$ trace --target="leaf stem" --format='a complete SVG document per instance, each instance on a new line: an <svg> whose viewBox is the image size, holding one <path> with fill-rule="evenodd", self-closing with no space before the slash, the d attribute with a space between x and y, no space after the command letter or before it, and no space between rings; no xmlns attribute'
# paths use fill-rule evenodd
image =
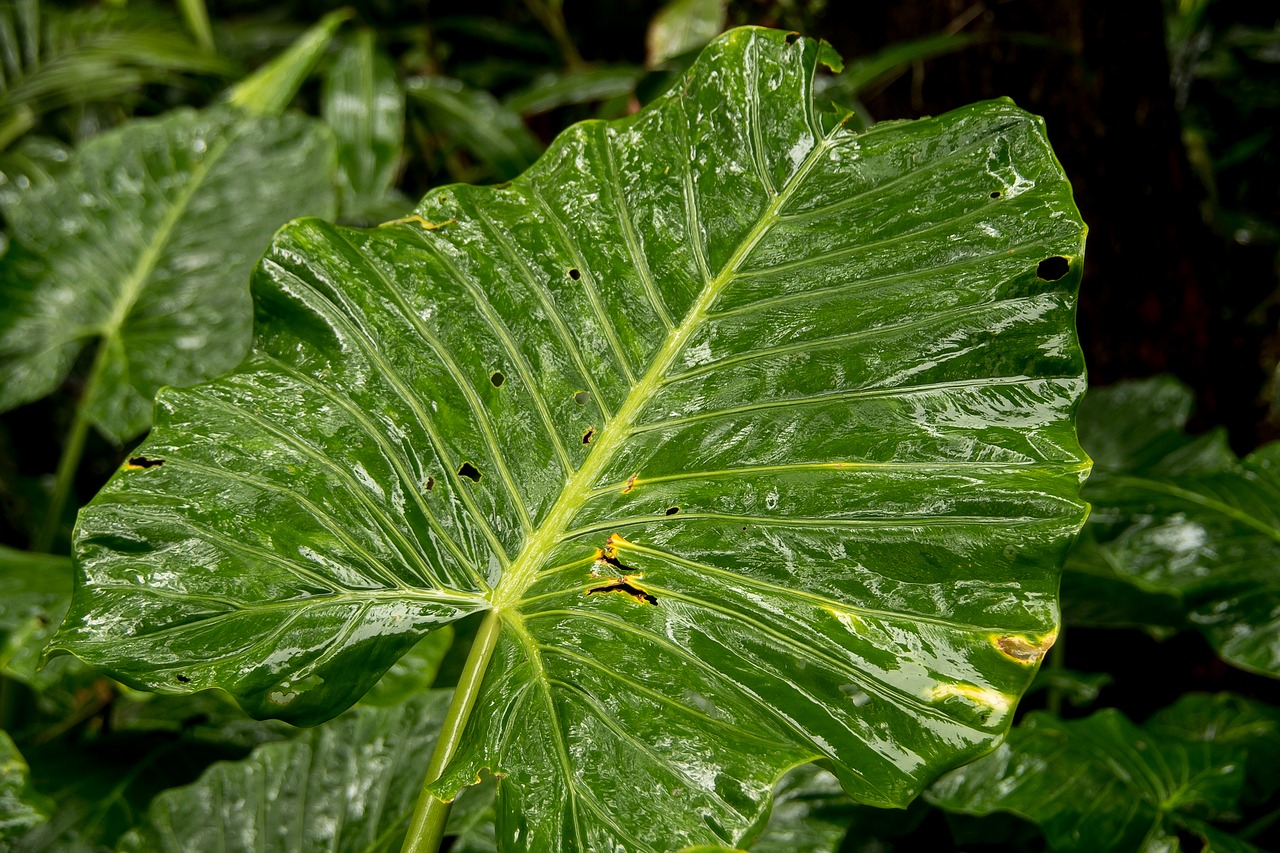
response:
<svg viewBox="0 0 1280 853"><path fill-rule="evenodd" d="M486 614L473 643L441 729L440 735L426 772L425 780L402 847L402 853L436 853L442 842L452 802L443 800L431 793L429 788L440 776L459 746L501 631L501 612L495 609Z"/></svg>
<svg viewBox="0 0 1280 853"><path fill-rule="evenodd" d="M90 372L76 405L70 430L57 469L54 487L42 524L32 542L32 550L38 552L49 552L61 522L65 505L70 494L83 452L90 422L88 410L105 370L109 340L101 339Z"/></svg>

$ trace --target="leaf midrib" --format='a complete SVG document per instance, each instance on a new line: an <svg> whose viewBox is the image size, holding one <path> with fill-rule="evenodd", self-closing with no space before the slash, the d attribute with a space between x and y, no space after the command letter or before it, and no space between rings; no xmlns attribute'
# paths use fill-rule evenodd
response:
<svg viewBox="0 0 1280 853"><path fill-rule="evenodd" d="M213 167L230 146L237 136L237 129L232 126L227 136L209 148L201 162L192 170L190 178L169 209L138 259L131 273L122 281L111 313L98 330L104 339L119 338L123 326L155 269L176 228Z"/></svg>
<svg viewBox="0 0 1280 853"><path fill-rule="evenodd" d="M631 435L637 419L686 344L705 321L711 306L736 274L739 267L778 220L779 213L829 146L831 133L819 139L785 187L774 195L766 209L717 274L706 281L698 297L679 325L672 329L644 375L632 385L629 393L579 469L571 476L553 507L503 575L490 597L493 610L506 618L518 620L520 599L537 577L538 569L569 530L569 523L594 492L593 487L608 464ZM700 240L695 210L689 210L690 234L693 240Z"/></svg>

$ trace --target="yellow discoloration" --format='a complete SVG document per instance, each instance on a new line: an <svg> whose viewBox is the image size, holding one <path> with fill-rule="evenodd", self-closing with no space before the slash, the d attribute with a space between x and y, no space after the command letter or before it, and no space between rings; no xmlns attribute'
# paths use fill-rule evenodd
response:
<svg viewBox="0 0 1280 853"><path fill-rule="evenodd" d="M937 685L930 690L927 698L933 701L944 700L950 698L962 698L976 704L991 708L995 713L1002 714L1007 713L1012 706L1013 700L1010 696L996 690L963 683Z"/></svg>
<svg viewBox="0 0 1280 853"><path fill-rule="evenodd" d="M617 533L613 533L607 538L604 550L605 556L612 559L617 559L617 550L633 545L630 542Z"/></svg>
<svg viewBox="0 0 1280 853"><path fill-rule="evenodd" d="M1057 637L1056 632L1038 636L1008 635L992 634L990 640L1002 654L1014 660L1024 664L1033 665L1039 662L1053 645Z"/></svg>
<svg viewBox="0 0 1280 853"><path fill-rule="evenodd" d="M638 474L633 474L627 481L621 493L625 494L630 493L634 488L638 478Z"/></svg>
<svg viewBox="0 0 1280 853"><path fill-rule="evenodd" d="M824 610L836 618L845 628L851 632L858 633L865 627L864 621L858 616L850 612L830 606L822 606Z"/></svg>
<svg viewBox="0 0 1280 853"><path fill-rule="evenodd" d="M444 227L457 221L455 217L440 223L434 223L416 214L410 216L382 223L381 227L405 224L416 224L425 230L435 230Z"/></svg>

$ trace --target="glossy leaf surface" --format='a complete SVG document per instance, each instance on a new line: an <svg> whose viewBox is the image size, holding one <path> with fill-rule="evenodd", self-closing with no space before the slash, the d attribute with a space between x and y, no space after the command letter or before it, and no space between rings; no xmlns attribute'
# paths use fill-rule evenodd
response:
<svg viewBox="0 0 1280 853"><path fill-rule="evenodd" d="M141 825L125 836L118 847L123 853L190 853L290 853L313 850L360 853L398 850L416 797L423 767L433 748L449 698L447 691L432 691L411 702L387 708L360 707L330 724L305 733L292 740L260 746L245 761L217 763L192 785L164 792L154 800Z"/></svg>
<svg viewBox="0 0 1280 853"><path fill-rule="evenodd" d="M91 140L80 149L66 172L56 181L28 193L7 213L11 238L44 265L35 278L6 276L0 283L0 301L13 308L0 316L0 411L45 396L62 382L79 353L94 341L101 350L101 378L88 405L91 421L108 437L120 443L141 433L150 424L153 393L163 385L188 385L232 368L249 349L252 313L246 277L277 227L297 215L332 213L333 143L319 123L298 116L250 118L229 107L205 111L175 110L158 119L138 121Z"/></svg>
<svg viewBox="0 0 1280 853"><path fill-rule="evenodd" d="M238 370L202 387L161 392L153 434L81 516L76 546L84 577L58 642L130 683L168 692L223 686L255 713L317 723L358 699L382 671L433 627L484 609L483 676L460 748L433 790L448 799L481 776L500 772L497 836L504 849L669 849L739 842L762 824L773 782L789 767L822 757L856 800L903 805L935 774L991 748L1056 633L1059 564L1086 511L1077 494L1086 466L1070 419L1084 382L1072 325L1084 230L1039 121L1001 101L857 135L811 107L811 78L826 46L767 30L738 30L714 42L678 89L627 121L578 124L508 188L447 187L424 198L415 218L364 231L304 220L283 229L255 274L257 347Z"/></svg>
<svg viewBox="0 0 1280 853"><path fill-rule="evenodd" d="M377 47L373 30L361 30L340 52L334 64L325 76L322 100L322 114L338 141L340 208L345 215L359 214L382 203L391 190L398 171L405 131L405 95L399 84L392 61Z"/></svg>
<svg viewBox="0 0 1280 853"><path fill-rule="evenodd" d="M1236 460L1220 431L1193 438L1182 432L1191 408L1190 390L1166 377L1090 391L1081 415L1081 439L1096 460L1097 472L1084 493L1095 506L1084 535L1068 563L1070 577L1064 585L1065 609L1095 624L1191 625L1203 632L1225 660L1256 673L1280 676L1280 539L1280 443L1264 446L1243 460ZM1110 594L1104 610L1090 603L1104 589Z"/></svg>
<svg viewBox="0 0 1280 853"><path fill-rule="evenodd" d="M925 793L929 801L945 809L980 815L1001 811L1013 813L1040 825L1053 849L1060 851L1148 851L1177 849L1175 835L1193 819L1228 814L1237 806L1242 793L1246 752L1237 746L1136 727L1118 711L1109 709L1082 720L1064 722L1041 712L1032 713L995 752L946 775Z"/></svg>

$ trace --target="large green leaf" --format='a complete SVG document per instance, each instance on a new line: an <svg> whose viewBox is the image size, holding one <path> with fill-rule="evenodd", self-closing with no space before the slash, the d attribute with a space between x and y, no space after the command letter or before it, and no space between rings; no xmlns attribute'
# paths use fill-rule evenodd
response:
<svg viewBox="0 0 1280 853"><path fill-rule="evenodd" d="M37 689L49 687L70 667L75 668L74 660L68 658L54 661L42 670L42 651L56 630L68 608L72 589L72 565L69 557L26 552L0 546L0 675L18 679Z"/></svg>
<svg viewBox="0 0 1280 853"><path fill-rule="evenodd" d="M1090 391L1081 415L1081 439L1097 461L1097 472L1084 492L1095 507L1086 530L1068 563L1063 602L1069 615L1090 624L1134 624L1174 628L1189 624L1205 634L1224 659L1242 668L1280 677L1280 570L1280 444L1267 445L1241 461L1233 456L1220 430L1193 439L1182 432L1193 402L1189 390L1170 378L1158 378Z"/></svg>
<svg viewBox="0 0 1280 853"><path fill-rule="evenodd" d="M1095 852L1176 850L1178 828L1198 828L1197 818L1230 815L1241 799L1246 753L1237 745L1137 727L1119 712L1110 708L1082 720L1064 722L1039 711L1030 715L996 751L943 777L925 794L931 802L945 809L981 815L1003 810L1040 824L1053 850Z"/></svg>
<svg viewBox="0 0 1280 853"><path fill-rule="evenodd" d="M23 196L8 212L11 237L45 264L44 275L29 279L7 276L0 284L0 297L15 308L0 318L0 411L45 396L59 385L86 344L98 341L101 378L87 404L92 423L118 443L136 436L150 424L153 393L164 384L189 385L234 367L249 347L252 314L244 279L279 225L299 215L333 212L333 142L318 122L298 116L251 118L229 107L199 112L181 109L97 137L81 148L64 176Z"/></svg>
<svg viewBox="0 0 1280 853"><path fill-rule="evenodd" d="M448 691L432 691L411 702L385 708L359 707L340 719L288 741L261 745L245 761L216 763L194 784L164 792L154 800L141 824L122 839L118 848L123 853L192 853L281 853L316 850L367 852L398 850L417 795L422 770L437 737L448 701Z"/></svg>
<svg viewBox="0 0 1280 853"><path fill-rule="evenodd" d="M455 704L466 728L435 792L447 799L483 774L500 773L497 836L505 849L666 849L746 839L763 820L773 782L790 766L822 758L857 800L901 806L935 775L992 747L1056 632L1059 564L1086 511L1077 492L1087 466L1070 418L1085 381L1072 321L1084 231L1040 121L1001 101L855 135L811 106L812 77L826 45L750 28L717 39L675 91L626 121L576 125L527 173L505 188L446 187L426 197L414 218L367 231L302 220L282 230L255 274L256 350L237 371L201 387L160 392L153 434L80 517L76 548L83 577L57 644L139 686L172 693L220 685L255 713L314 724L355 701L395 659L435 626L486 610Z"/></svg>

